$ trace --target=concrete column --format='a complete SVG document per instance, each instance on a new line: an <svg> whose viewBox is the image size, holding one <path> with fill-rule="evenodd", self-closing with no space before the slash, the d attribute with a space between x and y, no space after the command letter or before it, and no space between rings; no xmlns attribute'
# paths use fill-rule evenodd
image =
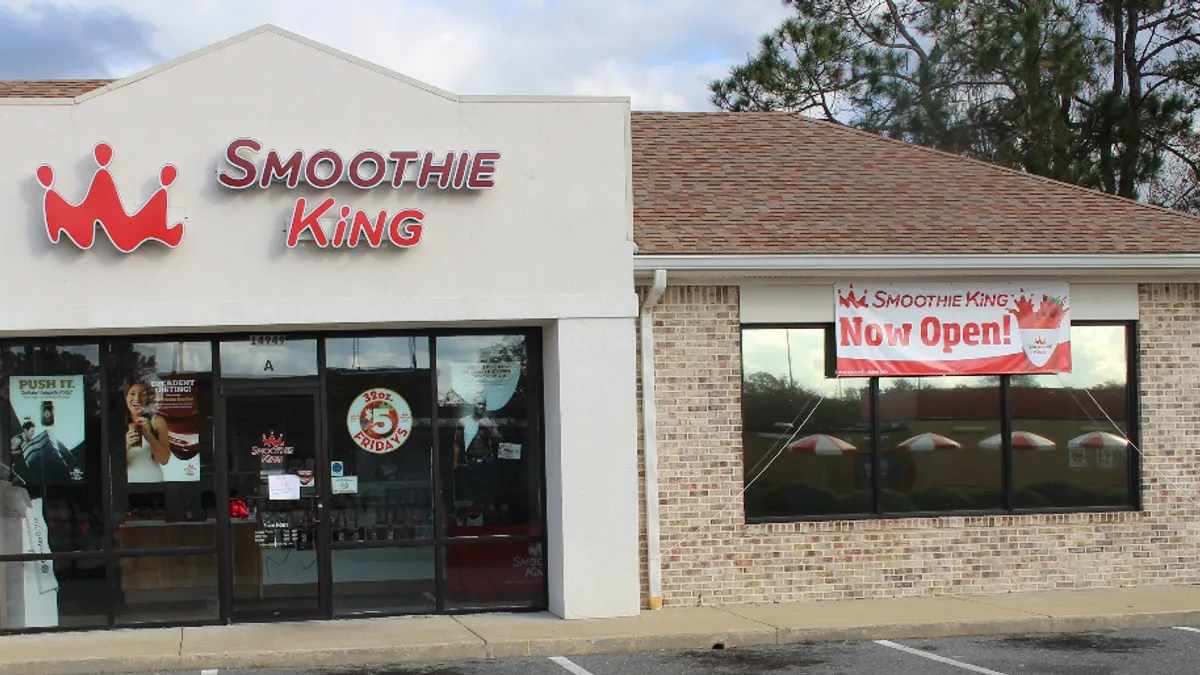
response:
<svg viewBox="0 0 1200 675"><path fill-rule="evenodd" d="M575 319L558 321L544 332L545 416L548 529L548 575L550 612L568 619L638 615L640 608L638 545L638 492L634 318L622 319Z"/></svg>

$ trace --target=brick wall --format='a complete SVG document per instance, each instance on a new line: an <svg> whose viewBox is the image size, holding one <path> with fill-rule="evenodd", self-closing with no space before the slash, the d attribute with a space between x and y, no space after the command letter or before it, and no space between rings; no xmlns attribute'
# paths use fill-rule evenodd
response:
<svg viewBox="0 0 1200 675"><path fill-rule="evenodd" d="M961 517L746 525L740 495L742 487L740 408L740 332L737 287L669 287L655 313L655 352L664 601L666 606L799 601L1200 582L1197 554L1200 550L1200 406L1200 284L1151 284L1140 286L1140 369L1144 512L965 518ZM643 528L643 595L646 591L644 532Z"/></svg>

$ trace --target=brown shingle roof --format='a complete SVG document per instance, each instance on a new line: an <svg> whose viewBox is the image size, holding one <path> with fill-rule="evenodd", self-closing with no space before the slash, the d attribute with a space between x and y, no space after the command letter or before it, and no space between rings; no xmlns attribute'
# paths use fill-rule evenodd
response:
<svg viewBox="0 0 1200 675"><path fill-rule="evenodd" d="M106 85L114 81L109 79L76 79L74 80L0 80L0 98L73 98Z"/></svg>
<svg viewBox="0 0 1200 675"><path fill-rule="evenodd" d="M878 136L842 126L781 113L634 113L632 119L635 238L641 254L793 253L798 254L984 254L1200 253L1200 219Z"/></svg>

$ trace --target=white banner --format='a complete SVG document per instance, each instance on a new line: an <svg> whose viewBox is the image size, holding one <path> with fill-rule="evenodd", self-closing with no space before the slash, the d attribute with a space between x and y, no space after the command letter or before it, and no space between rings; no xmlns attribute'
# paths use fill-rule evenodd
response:
<svg viewBox="0 0 1200 675"><path fill-rule="evenodd" d="M1067 372L1071 370L1069 288L1065 282L1008 283L1000 282L939 284L933 283L837 283L834 292L838 375L850 376L970 375Z"/></svg>

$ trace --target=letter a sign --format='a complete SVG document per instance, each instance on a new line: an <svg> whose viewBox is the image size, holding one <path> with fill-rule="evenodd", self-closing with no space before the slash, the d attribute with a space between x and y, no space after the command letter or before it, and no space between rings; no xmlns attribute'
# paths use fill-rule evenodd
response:
<svg viewBox="0 0 1200 675"><path fill-rule="evenodd" d="M896 376L1018 374L1070 372L1071 366L1069 285L1055 282L955 284L892 284L867 282L837 284L834 290L838 376Z"/></svg>

